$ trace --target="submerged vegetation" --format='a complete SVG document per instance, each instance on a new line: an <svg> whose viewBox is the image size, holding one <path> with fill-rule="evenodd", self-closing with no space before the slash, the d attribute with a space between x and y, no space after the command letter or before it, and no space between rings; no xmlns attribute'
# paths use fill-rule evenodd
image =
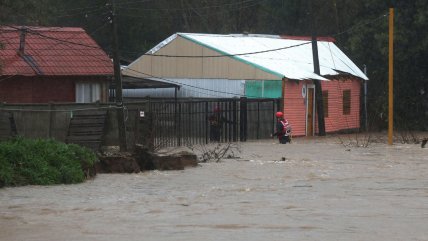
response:
<svg viewBox="0 0 428 241"><path fill-rule="evenodd" d="M19 137L4 142L0 142L0 187L7 186L38 185L67 184L78 183L82 182L89 177L89 173L93 168L98 156L90 150L74 144L66 144L51 139L47 140L41 139L28 139Z"/></svg>

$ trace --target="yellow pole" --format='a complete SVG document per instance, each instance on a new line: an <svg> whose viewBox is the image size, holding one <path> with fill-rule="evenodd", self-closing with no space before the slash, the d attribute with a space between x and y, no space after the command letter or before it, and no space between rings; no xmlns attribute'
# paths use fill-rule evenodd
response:
<svg viewBox="0 0 428 241"><path fill-rule="evenodd" d="M389 103L388 124L388 144L391 145L393 144L393 34L394 26L393 27L394 20L393 22L394 14L394 8L390 8L389 11Z"/></svg>

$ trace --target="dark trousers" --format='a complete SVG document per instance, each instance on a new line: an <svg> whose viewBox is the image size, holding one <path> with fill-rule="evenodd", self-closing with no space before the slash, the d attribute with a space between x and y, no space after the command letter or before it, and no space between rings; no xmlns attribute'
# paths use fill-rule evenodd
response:
<svg viewBox="0 0 428 241"><path fill-rule="evenodd" d="M220 126L212 125L210 127L210 140L213 141L220 141L221 135L221 130Z"/></svg>
<svg viewBox="0 0 428 241"><path fill-rule="evenodd" d="M290 139L288 135L283 135L279 140L281 144L286 144L288 142L289 144L290 140Z"/></svg>

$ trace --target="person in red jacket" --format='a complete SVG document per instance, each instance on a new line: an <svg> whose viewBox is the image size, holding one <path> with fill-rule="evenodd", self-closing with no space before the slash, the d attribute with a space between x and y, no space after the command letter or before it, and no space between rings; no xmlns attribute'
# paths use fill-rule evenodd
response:
<svg viewBox="0 0 428 241"><path fill-rule="evenodd" d="M276 112L275 117L276 115L277 120L276 127L276 132L271 136L277 136L280 143L283 144L290 143L291 141L291 126L288 121L284 118L284 114L281 112Z"/></svg>

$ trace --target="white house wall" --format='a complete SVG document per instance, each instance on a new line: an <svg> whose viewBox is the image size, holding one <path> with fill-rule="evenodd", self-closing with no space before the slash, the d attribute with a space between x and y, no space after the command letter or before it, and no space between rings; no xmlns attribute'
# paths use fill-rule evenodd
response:
<svg viewBox="0 0 428 241"><path fill-rule="evenodd" d="M167 78L172 83L181 85L181 89L177 91L177 97L181 98L183 97L206 98L231 98L236 97L238 98L244 96L245 92L245 80L213 79L185 79ZM131 89L123 91L123 96L126 97L174 97L175 88L160 88L158 89Z"/></svg>

